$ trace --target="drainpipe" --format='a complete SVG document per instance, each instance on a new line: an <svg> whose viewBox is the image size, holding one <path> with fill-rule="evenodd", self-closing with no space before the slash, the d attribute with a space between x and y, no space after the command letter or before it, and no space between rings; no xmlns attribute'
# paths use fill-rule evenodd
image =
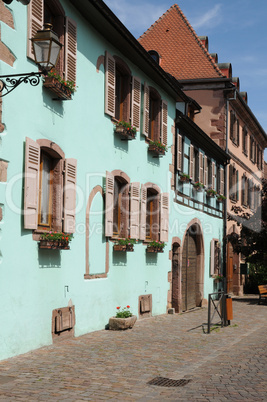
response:
<svg viewBox="0 0 267 402"><path fill-rule="evenodd" d="M227 166L229 163L228 161L225 165L224 176L224 188L226 200L225 199L226 202L224 210L224 239L225 239L223 243L223 274L224 278L226 278L226 268L227 260L226 262L227 252L226 248L227 246L226 240L227 230L227 217L228 195L228 177ZM229 120L228 116L229 108L229 101L234 100L236 100L236 88L232 88L229 90L234 91L234 97L230 98L226 97L226 140L225 151L228 155L228 142ZM224 287L224 290L226 293L227 289L227 282L225 279Z"/></svg>

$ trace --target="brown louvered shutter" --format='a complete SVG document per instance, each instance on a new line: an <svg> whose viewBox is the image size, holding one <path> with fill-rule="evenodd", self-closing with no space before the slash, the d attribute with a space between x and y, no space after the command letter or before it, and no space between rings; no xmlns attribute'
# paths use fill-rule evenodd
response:
<svg viewBox="0 0 267 402"><path fill-rule="evenodd" d="M169 241L168 240L169 217L169 194L167 193L161 193L160 198L160 241L165 242Z"/></svg>
<svg viewBox="0 0 267 402"><path fill-rule="evenodd" d="M43 28L43 0L32 0L28 6L28 35L27 52L27 56L32 59L34 60L34 55L33 50L32 43L30 39L34 37L38 30L42 30Z"/></svg>
<svg viewBox="0 0 267 402"><path fill-rule="evenodd" d="M144 100L143 117L143 121L142 134L148 137L149 133L149 88L145 81L144 86Z"/></svg>
<svg viewBox="0 0 267 402"><path fill-rule="evenodd" d="M233 166L231 165L229 165L229 197L232 198L233 191L232 186L233 188Z"/></svg>
<svg viewBox="0 0 267 402"><path fill-rule="evenodd" d="M220 168L220 194L223 195L224 195L224 169L222 168Z"/></svg>
<svg viewBox="0 0 267 402"><path fill-rule="evenodd" d="M141 185L141 197L140 216L140 238L141 240L145 240L146 238L146 222L147 198L147 190L145 186L143 185Z"/></svg>
<svg viewBox="0 0 267 402"><path fill-rule="evenodd" d="M64 220L63 224L63 228L64 232L69 233L75 233L75 221L76 199L76 191L77 169L77 160L72 158L65 159L65 169L64 184L63 201L64 205L63 214Z"/></svg>
<svg viewBox="0 0 267 402"><path fill-rule="evenodd" d="M201 152L199 152L199 181L204 184L204 176L203 161L203 153Z"/></svg>
<svg viewBox="0 0 267 402"><path fill-rule="evenodd" d="M105 205L105 236L113 236L113 219L114 199L114 175L106 170L106 184Z"/></svg>
<svg viewBox="0 0 267 402"><path fill-rule="evenodd" d="M113 117L115 116L115 96L116 74L116 67L115 60L106 50L105 55L105 113Z"/></svg>
<svg viewBox="0 0 267 402"><path fill-rule="evenodd" d="M140 200L140 184L139 182L135 182L131 184L130 207L130 238L134 239L138 239L139 237L139 220Z"/></svg>
<svg viewBox="0 0 267 402"><path fill-rule="evenodd" d="M66 22L65 45L65 79L71 81L75 83L76 81L76 72L77 50L77 27L76 22L68 17L66 17Z"/></svg>
<svg viewBox="0 0 267 402"><path fill-rule="evenodd" d="M25 170L24 193L24 229L37 229L38 223L38 211L39 189L39 180L40 158L40 146L34 141L27 137L26 136L25 157Z"/></svg>
<svg viewBox="0 0 267 402"><path fill-rule="evenodd" d="M212 162L212 188L215 189L215 162Z"/></svg>
<svg viewBox="0 0 267 402"><path fill-rule="evenodd" d="M140 131L140 122L141 102L141 80L137 77L132 77L132 96L131 100L132 102L131 109L132 113L131 120L131 124L135 127L137 131Z"/></svg>
<svg viewBox="0 0 267 402"><path fill-rule="evenodd" d="M204 155L204 185L207 186L208 186L208 162L207 157L208 156Z"/></svg>
<svg viewBox="0 0 267 402"><path fill-rule="evenodd" d="M181 171L182 169L182 160L183 152L182 148L183 146L182 135L178 134L177 135L177 150L176 154L177 160L177 170Z"/></svg>
<svg viewBox="0 0 267 402"><path fill-rule="evenodd" d="M210 245L210 274L211 276L215 274L215 241L216 240L212 239Z"/></svg>
<svg viewBox="0 0 267 402"><path fill-rule="evenodd" d="M194 147L191 143L190 148L190 179L194 179Z"/></svg>
<svg viewBox="0 0 267 402"><path fill-rule="evenodd" d="M239 127L239 121L237 118L236 123L236 143L238 147L239 145L240 140L239 137L239 130L240 132Z"/></svg>
<svg viewBox="0 0 267 402"><path fill-rule="evenodd" d="M161 120L161 142L166 146L167 146L167 142L168 130L167 132L168 124L168 105L167 101L163 100L162 99L161 110L162 115Z"/></svg>
<svg viewBox="0 0 267 402"><path fill-rule="evenodd" d="M235 116L233 111L231 111L230 114L230 139L233 140L234 138L234 128Z"/></svg>

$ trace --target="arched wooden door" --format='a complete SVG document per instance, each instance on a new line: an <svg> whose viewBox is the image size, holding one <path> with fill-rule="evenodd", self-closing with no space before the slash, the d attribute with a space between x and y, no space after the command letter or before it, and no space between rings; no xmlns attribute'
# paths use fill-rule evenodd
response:
<svg viewBox="0 0 267 402"><path fill-rule="evenodd" d="M182 311L188 310L196 307L196 292L197 262L197 236L188 230L185 237L183 249L182 260Z"/></svg>

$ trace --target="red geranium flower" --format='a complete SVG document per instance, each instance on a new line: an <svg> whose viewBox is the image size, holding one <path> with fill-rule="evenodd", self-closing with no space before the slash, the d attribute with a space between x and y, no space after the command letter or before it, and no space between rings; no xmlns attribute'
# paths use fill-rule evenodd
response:
<svg viewBox="0 0 267 402"><path fill-rule="evenodd" d="M118 311L120 308L121 307L117 307Z"/></svg>
<svg viewBox="0 0 267 402"><path fill-rule="evenodd" d="M130 308L129 304L128 306L127 304L127 308Z"/></svg>

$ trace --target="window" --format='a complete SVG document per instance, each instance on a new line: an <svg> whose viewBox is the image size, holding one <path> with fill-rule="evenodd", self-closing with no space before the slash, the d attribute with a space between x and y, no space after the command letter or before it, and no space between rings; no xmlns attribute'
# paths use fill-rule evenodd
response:
<svg viewBox="0 0 267 402"><path fill-rule="evenodd" d="M141 186L141 205L140 228L140 239L145 241L159 240L164 242L168 240L169 211L169 193L160 193L159 187L152 183L148 183Z"/></svg>
<svg viewBox="0 0 267 402"><path fill-rule="evenodd" d="M236 169L233 165L230 165L229 168L229 198L233 201L238 201L239 197L238 184L239 179L238 178L238 172Z"/></svg>
<svg viewBox="0 0 267 402"><path fill-rule="evenodd" d="M256 161L256 144L254 139L253 136L250 136L250 159L254 164Z"/></svg>
<svg viewBox="0 0 267 402"><path fill-rule="evenodd" d="M167 145L167 131L168 109L167 102L161 99L160 94L153 88L144 83L144 103L143 120L143 124L142 133L149 139L153 141L159 141L165 145Z"/></svg>
<svg viewBox="0 0 267 402"><path fill-rule="evenodd" d="M43 25L48 22L53 25L53 30L58 36L60 42L63 46L60 52L59 59L56 68L57 72L66 80L76 82L76 70L77 48L77 29L76 22L65 16L65 12L60 3L59 0L36 0L29 3L28 8L28 43L27 56L32 59L34 59L32 45L30 38L32 38L37 32L37 30L43 29Z"/></svg>
<svg viewBox="0 0 267 402"><path fill-rule="evenodd" d="M157 64L160 64L160 57L157 51L153 50L152 50L148 51L148 52L153 59Z"/></svg>
<svg viewBox="0 0 267 402"><path fill-rule="evenodd" d="M111 56L106 50L105 57L105 113L117 120L123 120L132 124L139 132L140 128L141 95L141 82L139 78L131 76L131 71L125 62L120 58L116 56Z"/></svg>
<svg viewBox="0 0 267 402"><path fill-rule="evenodd" d="M230 113L230 138L235 145L239 146L239 121L236 116L236 113L232 110Z"/></svg>
<svg viewBox="0 0 267 402"><path fill-rule="evenodd" d="M76 187L76 181L77 161L74 159L66 159L62 150L54 143L46 139L34 141L26 137L25 157L24 214L24 228L45 231L50 230L59 231L63 231L67 233L74 233L75 229ZM64 173L64 180L61 179Z"/></svg>
<svg viewBox="0 0 267 402"><path fill-rule="evenodd" d="M248 186L248 180L246 176L244 174L242 177L242 186L241 197L241 201L242 205L247 206L248 206L248 193L249 195Z"/></svg>
<svg viewBox="0 0 267 402"><path fill-rule="evenodd" d="M124 238L129 237L135 239L139 239L139 228L140 206L140 183L136 182L130 183L130 178L123 172L119 170L116 170L112 172L106 172L106 193L105 197L106 201L105 214L105 235L109 237L119 237Z"/></svg>
<svg viewBox="0 0 267 402"><path fill-rule="evenodd" d="M243 127L242 133L243 135L243 143L242 141L243 147L243 152L247 157L248 155L248 132L246 127Z"/></svg>

